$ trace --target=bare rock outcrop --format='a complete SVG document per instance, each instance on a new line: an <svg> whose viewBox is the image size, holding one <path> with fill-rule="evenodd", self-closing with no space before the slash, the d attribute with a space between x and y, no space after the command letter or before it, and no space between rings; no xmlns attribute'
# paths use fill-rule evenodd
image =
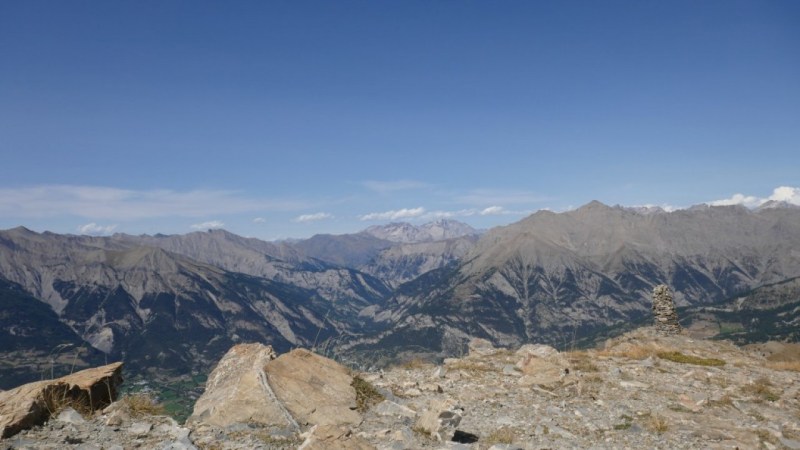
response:
<svg viewBox="0 0 800 450"><path fill-rule="evenodd" d="M271 347L258 344L242 344L232 347L211 373L204 393L197 401L189 421L222 427L238 424L253 424L296 431L307 425L347 425L359 423L362 417L356 410L356 395L349 370L334 361L303 349L298 349L276 358Z"/></svg>
<svg viewBox="0 0 800 450"><path fill-rule="evenodd" d="M355 435L348 427L333 425L314 426L308 433L308 437L298 448L298 450L375 450L374 446L364 439Z"/></svg>
<svg viewBox="0 0 800 450"><path fill-rule="evenodd" d="M122 382L121 371L122 363L118 362L108 365L84 370L56 379L36 382L23 385L11 390L0 392L0 437L5 438L12 436L23 430L45 422L55 410L64 405L76 406L84 410L92 411L103 408L115 400L117 396L117 388Z"/></svg>
<svg viewBox="0 0 800 450"><path fill-rule="evenodd" d="M664 335L678 334L682 330L678 322L678 317L675 308L672 294L668 286L663 284L655 287L653 291L653 303L652 307L654 316L654 324L657 332Z"/></svg>
<svg viewBox="0 0 800 450"><path fill-rule="evenodd" d="M297 425L282 405L277 402L268 385L263 369L266 364L277 357L271 346L266 346L259 344L241 344L233 347L224 355L208 378L204 394L196 401L190 421L222 427L237 423L247 423L277 426L281 428L297 428Z"/></svg>
<svg viewBox="0 0 800 450"><path fill-rule="evenodd" d="M288 410L300 425L342 425L357 424L362 418L356 410L356 392L351 384L353 379L349 369L330 359L304 349L296 349L279 357L265 366L267 379L277 398Z"/></svg>

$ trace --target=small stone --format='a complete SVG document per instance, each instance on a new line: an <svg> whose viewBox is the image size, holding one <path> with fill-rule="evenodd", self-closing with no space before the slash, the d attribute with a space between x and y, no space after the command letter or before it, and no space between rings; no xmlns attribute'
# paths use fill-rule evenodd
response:
<svg viewBox="0 0 800 450"><path fill-rule="evenodd" d="M542 344L525 344L518 349L515 354L519 356L525 356L529 355L534 356L540 358L548 358L553 356L557 356L559 353L556 349L550 346Z"/></svg>
<svg viewBox="0 0 800 450"><path fill-rule="evenodd" d="M781 436L781 437L778 438L782 445L792 450L800 450L800 441L792 439L785 438Z"/></svg>
<svg viewBox="0 0 800 450"><path fill-rule="evenodd" d="M59 413L56 419L58 422L74 424L77 425L85 423L86 421L77 411L70 407L67 407Z"/></svg>
<svg viewBox="0 0 800 450"><path fill-rule="evenodd" d="M137 422L130 425L128 430L130 434L138 436L143 436L149 433L152 428L152 424L144 422Z"/></svg>
<svg viewBox="0 0 800 450"><path fill-rule="evenodd" d="M489 356L494 354L498 351L488 340L480 338L473 338L468 344L469 356Z"/></svg>
<svg viewBox="0 0 800 450"><path fill-rule="evenodd" d="M414 418L417 412L407 407L388 400L384 400L373 408L373 411L377 414L383 416L396 416Z"/></svg>
<svg viewBox="0 0 800 450"><path fill-rule="evenodd" d="M412 389L408 389L403 392L403 395L407 397L418 397L422 395L422 393L419 389L415 388L410 388Z"/></svg>
<svg viewBox="0 0 800 450"><path fill-rule="evenodd" d="M440 442L449 441L453 436L462 418L463 410L453 399L445 399L443 400L435 400L430 403L428 408L417 421L416 426L428 433Z"/></svg>

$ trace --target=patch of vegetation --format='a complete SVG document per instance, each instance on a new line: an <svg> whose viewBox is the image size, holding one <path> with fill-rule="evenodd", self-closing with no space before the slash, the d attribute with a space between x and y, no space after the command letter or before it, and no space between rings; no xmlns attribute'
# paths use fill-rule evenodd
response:
<svg viewBox="0 0 800 450"><path fill-rule="evenodd" d="M59 385L48 386L42 393L41 399L44 407L47 411L49 416L54 416L58 414L66 408L72 408L83 416L87 417L91 415L93 411L92 407L86 392L82 391L75 392L70 390L66 384L57 384Z"/></svg>
<svg viewBox="0 0 800 450"><path fill-rule="evenodd" d="M447 368L453 370L459 370L474 376L483 373L495 372L498 370L488 364L479 361L462 359L447 365Z"/></svg>
<svg viewBox="0 0 800 450"><path fill-rule="evenodd" d="M571 367L574 370L578 370L584 372L596 372L600 370L594 363L591 358L591 355L584 351L571 351L573 352L568 352L567 357Z"/></svg>
<svg viewBox="0 0 800 450"><path fill-rule="evenodd" d="M496 444L512 444L518 435L517 431L512 428L503 426L493 431L488 435L481 440L485 445L490 447Z"/></svg>
<svg viewBox="0 0 800 450"><path fill-rule="evenodd" d="M675 351L669 352L658 352L657 356L662 359L684 364L690 364L704 366L724 366L726 363L722 360L714 358L704 358L688 355Z"/></svg>
<svg viewBox="0 0 800 450"><path fill-rule="evenodd" d="M428 368L435 366L432 362L419 357L413 357L409 359L398 364L398 367L403 369L412 370Z"/></svg>
<svg viewBox="0 0 800 450"><path fill-rule="evenodd" d="M613 429L618 430L626 430L632 427L633 419L632 417L625 414L624 414L620 417L623 421L623 422L619 424L614 425Z"/></svg>
<svg viewBox="0 0 800 450"><path fill-rule="evenodd" d="M170 416L180 423L184 423L191 413L195 402L203 393L207 375L198 373L191 376L187 375L180 376L158 375L151 373L128 373L122 373L126 381L121 390L121 396L142 394L146 394L153 397L164 409L163 414Z"/></svg>
<svg viewBox="0 0 800 450"><path fill-rule="evenodd" d="M613 348L601 350L598 354L600 356L608 356L621 357L638 360L642 360L654 355L657 350L649 346L637 344L624 343Z"/></svg>
<svg viewBox="0 0 800 450"><path fill-rule="evenodd" d="M770 361L766 363L766 367L776 370L791 371L800 372L800 361Z"/></svg>
<svg viewBox="0 0 800 450"><path fill-rule="evenodd" d="M665 432L669 429L669 425L665 418L657 415L653 415L648 418L644 425L648 429L656 433L661 434Z"/></svg>
<svg viewBox="0 0 800 450"><path fill-rule="evenodd" d="M424 428L418 425L416 425L411 428L411 431L425 440L429 441L433 441L435 440L428 431Z"/></svg>
<svg viewBox="0 0 800 450"><path fill-rule="evenodd" d="M366 412L372 406L384 400L385 397L371 384L359 376L357 375L352 378L351 386L355 389L357 410L362 413Z"/></svg>
<svg viewBox="0 0 800 450"><path fill-rule="evenodd" d="M767 442L774 445L778 443L778 442L774 435L768 431L763 429L759 429L755 431L755 433L759 438L762 442Z"/></svg>
<svg viewBox="0 0 800 450"><path fill-rule="evenodd" d="M756 380L752 383L744 386L742 389L746 394L754 395L763 400L773 402L778 400L780 396L772 390L772 384L765 376Z"/></svg>
<svg viewBox="0 0 800 450"><path fill-rule="evenodd" d="M148 393L142 393L128 394L117 400L127 408L132 417L136 417L158 415L164 415L166 412L165 406L157 402L155 398Z"/></svg>

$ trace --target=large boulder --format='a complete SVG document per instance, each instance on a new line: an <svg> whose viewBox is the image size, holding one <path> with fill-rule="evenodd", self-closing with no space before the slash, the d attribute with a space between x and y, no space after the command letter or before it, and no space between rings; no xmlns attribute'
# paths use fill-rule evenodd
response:
<svg viewBox="0 0 800 450"><path fill-rule="evenodd" d="M220 361L209 377L204 394L196 402L190 421L222 427L243 423L297 430L307 425L351 425L361 422L361 416L356 410L356 391L351 385L353 379L348 369L332 360L303 349L297 349L276 358L271 347L258 344L240 344L232 348Z"/></svg>
<svg viewBox="0 0 800 450"><path fill-rule="evenodd" d="M277 357L271 346L259 344L239 344L231 348L223 357L209 376L203 395L196 401L190 421L221 427L242 423L276 426L280 428L296 429L297 425L282 405L277 402L268 384L263 369L265 365Z"/></svg>
<svg viewBox="0 0 800 450"><path fill-rule="evenodd" d="M356 391L352 385L353 377L348 369L334 361L304 349L296 349L270 362L265 368L268 380L279 400L285 405L297 422L303 425L334 425L357 424L361 421L361 416L356 410Z"/></svg>
<svg viewBox="0 0 800 450"><path fill-rule="evenodd" d="M84 370L53 380L47 380L26 384L11 390L0 392L0 438L7 438L23 430L44 422L61 408L70 407L89 412L103 408L116 400L118 387L122 382L121 372L122 363L118 362L104 366Z"/></svg>

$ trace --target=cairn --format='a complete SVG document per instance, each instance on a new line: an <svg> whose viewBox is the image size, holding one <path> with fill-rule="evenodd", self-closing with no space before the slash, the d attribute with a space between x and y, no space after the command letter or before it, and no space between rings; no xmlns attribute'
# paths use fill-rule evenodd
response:
<svg viewBox="0 0 800 450"><path fill-rule="evenodd" d="M664 335L680 334L681 328L678 322L678 317L675 308L671 291L667 285L662 284L655 287L653 291L653 303L652 307L654 316L654 324L657 332Z"/></svg>

